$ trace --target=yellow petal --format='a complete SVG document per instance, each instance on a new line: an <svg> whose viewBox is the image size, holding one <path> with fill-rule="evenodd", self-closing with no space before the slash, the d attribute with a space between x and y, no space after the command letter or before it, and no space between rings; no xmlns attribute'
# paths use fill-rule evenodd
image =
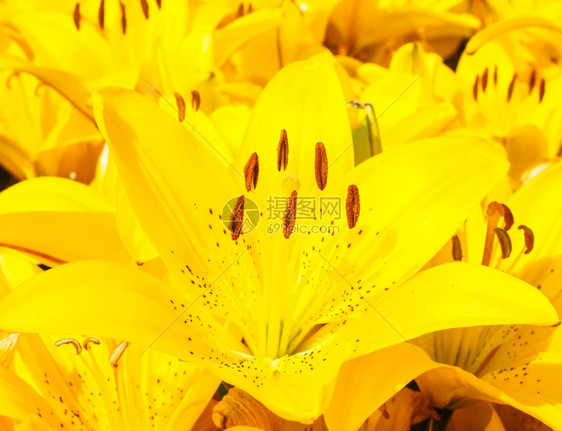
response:
<svg viewBox="0 0 562 431"><path fill-rule="evenodd" d="M224 160L211 144L202 144L181 124L156 105L133 91L115 88L107 88L95 94L95 113L98 124L109 145L129 200L138 218L142 228L169 267L179 274L186 264L199 275L215 279L237 256L234 242L223 232L225 228L220 218L222 206L232 198L240 195L243 185L243 175L229 167L224 167ZM195 287L193 293L195 298L201 292Z"/></svg>
<svg viewBox="0 0 562 431"><path fill-rule="evenodd" d="M15 249L29 254L48 264L55 264L82 259L105 258L122 262L127 262L131 259L123 246L118 233L114 215L106 203L97 196L86 186L72 181L59 178L38 178L17 184L0 194L0 243L5 247Z"/></svg>
<svg viewBox="0 0 562 431"><path fill-rule="evenodd" d="M411 380L412 376L416 376L427 370L429 360L427 355L420 349L406 343L403 343L350 360L343 364L338 374L332 399L324 417L329 429L335 429L343 431L356 431L367 418Z"/></svg>
<svg viewBox="0 0 562 431"><path fill-rule="evenodd" d="M330 165L330 175L336 177L351 170L354 164L351 133L343 91L334 65L328 63L323 57L319 56L310 60L294 63L281 70L266 86L256 104L245 136L237 166L243 167L252 153L257 152L259 157L261 178L269 178L277 174L277 149L282 129L286 130L289 149L287 169L283 173L283 178L287 175L295 175L306 188L315 183L315 146L318 141L324 144ZM268 192L275 194L275 189Z"/></svg>

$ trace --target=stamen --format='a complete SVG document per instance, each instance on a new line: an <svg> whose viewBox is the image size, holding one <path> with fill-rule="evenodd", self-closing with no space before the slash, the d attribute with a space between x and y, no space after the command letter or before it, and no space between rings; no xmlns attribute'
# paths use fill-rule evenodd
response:
<svg viewBox="0 0 562 431"><path fill-rule="evenodd" d="M454 260L457 261L461 261L462 259L462 248L460 240L457 234L452 237L452 255Z"/></svg>
<svg viewBox="0 0 562 431"><path fill-rule="evenodd" d="M479 75L476 75L476 78L473 87L473 97L476 102L478 98L478 89L479 79Z"/></svg>
<svg viewBox="0 0 562 431"><path fill-rule="evenodd" d="M84 349L89 350L89 346L91 342L92 343L99 346L100 342L98 339L92 337L88 337L84 339L83 344Z"/></svg>
<svg viewBox="0 0 562 431"><path fill-rule="evenodd" d="M516 76L518 75L514 74L512 79L509 85L507 95L507 102L510 102L511 99L513 94L516 78Z"/></svg>
<svg viewBox="0 0 562 431"><path fill-rule="evenodd" d="M236 12L236 16L234 17L238 18L242 17L244 14L244 6L243 2L241 2Z"/></svg>
<svg viewBox="0 0 562 431"><path fill-rule="evenodd" d="M233 210L229 224L229 230L231 231L231 235L232 239L236 241L242 233L243 220L244 212L244 195L241 195L238 199Z"/></svg>
<svg viewBox="0 0 562 431"><path fill-rule="evenodd" d="M114 367L118 367L118 362L124 353L129 343L125 341L121 343L120 343L110 356L109 361L110 366Z"/></svg>
<svg viewBox="0 0 562 431"><path fill-rule="evenodd" d="M510 230L514 223L514 219L513 215L511 211L508 206L504 204L500 204L501 206L501 210L500 214L504 219L504 230L508 231L509 230Z"/></svg>
<svg viewBox="0 0 562 431"><path fill-rule="evenodd" d="M62 345L68 344L72 344L75 348L76 350L76 354L78 355L82 352L82 347L80 343L76 340L72 338L64 338L66 339L62 339L55 342L55 345L58 347Z"/></svg>
<svg viewBox="0 0 562 431"><path fill-rule="evenodd" d="M536 70L533 69L530 75L529 82L529 93L531 93L535 85L536 79Z"/></svg>
<svg viewBox="0 0 562 431"><path fill-rule="evenodd" d="M180 123L184 121L185 115L185 108L186 110L185 102L182 96L177 92L174 93L178 109L178 118Z"/></svg>
<svg viewBox="0 0 562 431"><path fill-rule="evenodd" d="M494 69L494 76L493 74L494 85L497 86L498 78L498 66L496 65Z"/></svg>
<svg viewBox="0 0 562 431"><path fill-rule="evenodd" d="M541 81L539 91L539 103L541 103L544 97L545 93L545 85L546 83L544 77Z"/></svg>
<svg viewBox="0 0 562 431"><path fill-rule="evenodd" d="M528 254L533 250L534 246L534 235L531 229L525 225L521 225L517 227L519 230L523 230L524 234L525 244L526 250L525 248L524 254Z"/></svg>
<svg viewBox="0 0 562 431"><path fill-rule="evenodd" d="M492 254L494 239L494 233L495 231L501 244L502 240L499 235L496 230L500 218L503 217L504 221L504 228L500 230L506 233L512 226L514 221L512 213L506 205L494 201L489 204L487 210L487 227L484 251L482 261L482 265L489 266ZM502 253L507 241L503 241L505 242L502 246Z"/></svg>
<svg viewBox="0 0 562 431"><path fill-rule="evenodd" d="M487 87L488 77L488 68L485 68L485 69L482 76L482 91L485 92Z"/></svg>
<svg viewBox="0 0 562 431"><path fill-rule="evenodd" d="M125 5L121 2L120 1L121 15L121 19L122 33L125 34L126 34L127 22L126 16L126 12Z"/></svg>
<svg viewBox="0 0 562 431"><path fill-rule="evenodd" d="M328 163L327 159L325 145L321 142L317 142L315 150L315 175L317 184L320 190L324 190L326 186L327 182L328 168Z"/></svg>
<svg viewBox="0 0 562 431"><path fill-rule="evenodd" d="M288 201L287 207L284 215L282 227L283 227L283 234L286 239L290 237L293 231L296 219L297 201L297 192L293 191Z"/></svg>
<svg viewBox="0 0 562 431"><path fill-rule="evenodd" d="M100 5L98 12L98 20L100 27L103 31L104 27L105 19L105 0L101 0Z"/></svg>
<svg viewBox="0 0 562 431"><path fill-rule="evenodd" d="M192 99L191 103L192 107L195 111L198 111L201 103L200 93L198 91L194 90L192 91L191 92Z"/></svg>
<svg viewBox="0 0 562 431"><path fill-rule="evenodd" d="M147 0L139 0L141 1L141 5L143 12L144 15L147 20L149 17L149 6L147 2Z"/></svg>
<svg viewBox="0 0 562 431"><path fill-rule="evenodd" d="M348 224L349 229L352 229L356 226L360 212L360 201L358 189L356 185L350 185L347 192L346 207L346 212Z"/></svg>
<svg viewBox="0 0 562 431"><path fill-rule="evenodd" d="M494 230L499 241L501 248L502 254L502 258L505 259L509 257L511 253L512 249L512 245L511 240L508 233L503 229L499 228L495 228Z"/></svg>
<svg viewBox="0 0 562 431"><path fill-rule="evenodd" d="M162 4L162 0L156 0L157 5L160 10Z"/></svg>
<svg viewBox="0 0 562 431"><path fill-rule="evenodd" d="M285 129L282 129L278 146L277 153L277 168L280 173L281 169L286 170L288 163L288 151L289 153L287 133Z"/></svg>
<svg viewBox="0 0 562 431"><path fill-rule="evenodd" d="M255 151L250 157L244 169L245 182L246 190L249 192L252 188L256 190L258 180L259 172L259 160L258 156Z"/></svg>
<svg viewBox="0 0 562 431"><path fill-rule="evenodd" d="M76 3L73 14L73 18L75 26L77 30L80 30L80 18L81 20L80 11L80 3Z"/></svg>

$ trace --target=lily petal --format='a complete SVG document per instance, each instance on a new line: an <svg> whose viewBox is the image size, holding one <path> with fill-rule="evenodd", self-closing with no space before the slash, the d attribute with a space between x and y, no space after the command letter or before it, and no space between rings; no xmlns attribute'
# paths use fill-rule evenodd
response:
<svg viewBox="0 0 562 431"><path fill-rule="evenodd" d="M59 178L37 178L17 184L0 194L0 242L2 246L18 250L31 255L48 264L58 264L71 261L96 258L104 258L121 262L129 262L130 258L119 237L114 213L110 211L110 207L86 186L72 181Z"/></svg>

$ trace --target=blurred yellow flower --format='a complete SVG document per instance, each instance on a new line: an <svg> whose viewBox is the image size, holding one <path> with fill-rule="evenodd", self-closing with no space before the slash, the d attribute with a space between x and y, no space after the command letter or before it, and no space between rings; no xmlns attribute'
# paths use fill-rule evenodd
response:
<svg viewBox="0 0 562 431"><path fill-rule="evenodd" d="M0 423L15 423L19 427L44 430L52 429L133 430L153 428L167 430L191 430L213 395L219 383L216 377L199 367L180 361L174 357L154 351L146 352L138 345L117 342L107 338L81 337L59 339L50 335L19 334L6 337L1 341L0 392ZM8 251L1 254L0 296L4 296L27 278L40 271L30 260L15 252Z"/></svg>

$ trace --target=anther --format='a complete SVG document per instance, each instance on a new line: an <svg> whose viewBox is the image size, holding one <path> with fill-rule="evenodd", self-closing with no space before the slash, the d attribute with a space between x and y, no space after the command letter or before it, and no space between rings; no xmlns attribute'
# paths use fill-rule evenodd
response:
<svg viewBox="0 0 562 431"><path fill-rule="evenodd" d="M178 119L180 123L184 121L185 115L185 108L186 110L185 102L182 96L177 92L174 93L174 94L178 108Z"/></svg>
<svg viewBox="0 0 562 431"><path fill-rule="evenodd" d="M160 10L162 4L162 0L156 0L157 5Z"/></svg>
<svg viewBox="0 0 562 431"><path fill-rule="evenodd" d="M476 75L476 78L473 87L473 97L476 102L478 99L478 89L479 79L479 75Z"/></svg>
<svg viewBox="0 0 562 431"><path fill-rule="evenodd" d="M105 17L105 0L101 0L98 12L98 19L99 25L102 30L104 29Z"/></svg>
<svg viewBox="0 0 562 431"><path fill-rule="evenodd" d="M244 4L245 3L241 2L236 12L236 18L239 18L243 16L244 14Z"/></svg>
<svg viewBox="0 0 562 431"><path fill-rule="evenodd" d="M356 185L350 185L347 190L346 207L346 212L348 224L349 229L353 229L356 225L359 217L360 211L360 201L358 189Z"/></svg>
<svg viewBox="0 0 562 431"><path fill-rule="evenodd" d="M286 170L288 163L288 151L289 153L287 133L285 129L282 129L278 146L277 153L277 168L280 173L281 169Z"/></svg>
<svg viewBox="0 0 562 431"><path fill-rule="evenodd" d="M488 79L488 68L485 68L485 69L482 76L482 91L485 92L487 87Z"/></svg>
<svg viewBox="0 0 562 431"><path fill-rule="evenodd" d="M242 232L243 221L244 213L244 195L241 195L238 199L233 210L228 227L231 232L231 236L234 241L238 239Z"/></svg>
<svg viewBox="0 0 562 431"><path fill-rule="evenodd" d="M76 350L76 354L79 355L82 351L82 347L80 343L76 340L72 338L67 338L56 341L55 344L58 348L62 345L68 344L72 344L74 346Z"/></svg>
<svg viewBox="0 0 562 431"><path fill-rule="evenodd" d="M315 175L317 184L320 190L324 190L326 186L327 182L328 170L328 163L327 159L325 145L321 142L317 142L315 150Z"/></svg>
<svg viewBox="0 0 562 431"><path fill-rule="evenodd" d="M491 260L494 241L494 231L500 242L502 249L502 253L507 250L507 243L509 240L509 249L511 249L511 243L507 232L512 226L514 221L513 216L509 208L505 205L494 201L489 204L487 210L487 226L482 265L488 266ZM502 216L504 220L504 229L497 228L498 222ZM501 231L499 234L497 230Z"/></svg>
<svg viewBox="0 0 562 431"><path fill-rule="evenodd" d="M456 261L461 261L462 259L462 248L460 240L457 234L452 237L452 256L455 262Z"/></svg>
<svg viewBox="0 0 562 431"><path fill-rule="evenodd" d="M525 249L524 254L529 254L532 250L534 247L534 235L531 229L525 225L521 225L517 227L519 230L523 230L524 234L525 245Z"/></svg>
<svg viewBox="0 0 562 431"><path fill-rule="evenodd" d="M516 78L516 75L515 73L509 85L507 95L507 102L510 102L511 99L513 94Z"/></svg>
<svg viewBox="0 0 562 431"><path fill-rule="evenodd" d="M259 159L257 153L254 152L250 157L247 163L244 168L245 185L248 192L252 189L256 189L258 180L259 172Z"/></svg>
<svg viewBox="0 0 562 431"><path fill-rule="evenodd" d="M88 350L89 348L90 343L92 343L99 346L100 342L98 339L92 337L88 337L86 338L85 338L82 344L84 348L84 349Z"/></svg>
<svg viewBox="0 0 562 431"><path fill-rule="evenodd" d="M198 111L200 107L201 101L200 93L196 90L192 90L191 93L192 100L191 101L192 108L196 111Z"/></svg>
<svg viewBox="0 0 562 431"><path fill-rule="evenodd" d="M536 70L533 69L530 75L529 82L529 93L531 93L535 85L536 81Z"/></svg>
<svg viewBox="0 0 562 431"><path fill-rule="evenodd" d="M283 227L283 236L288 239L291 235L293 231L295 224L296 220L297 200L297 192L294 190L288 200L287 207L284 215L282 227Z"/></svg>
<svg viewBox="0 0 562 431"><path fill-rule="evenodd" d="M544 77L541 81L539 89L539 103L541 103L544 97L545 93L545 87L546 83Z"/></svg>
<svg viewBox="0 0 562 431"><path fill-rule="evenodd" d="M499 228L495 228L494 230L499 241L502 253L502 258L505 259L509 257L511 253L512 249L512 245L511 240L508 233L503 229Z"/></svg>
<svg viewBox="0 0 562 431"><path fill-rule="evenodd" d="M121 2L120 1L121 15L121 21L122 33L125 34L126 34L127 23L126 14L126 10L125 5Z"/></svg>
<svg viewBox="0 0 562 431"><path fill-rule="evenodd" d="M75 26L77 30L80 30L80 22L81 18L80 11L80 3L76 3L73 14L73 19Z"/></svg>
<svg viewBox="0 0 562 431"><path fill-rule="evenodd" d="M114 367L118 367L118 362L124 353L129 343L125 341L121 343L120 343L110 356L109 361L110 366Z"/></svg>
<svg viewBox="0 0 562 431"><path fill-rule="evenodd" d="M147 0L140 0L143 13L146 19L150 18L149 17L149 6L147 2Z"/></svg>
<svg viewBox="0 0 562 431"><path fill-rule="evenodd" d="M498 69L497 64L494 69L494 76L493 74L494 85L497 86L498 78Z"/></svg>

